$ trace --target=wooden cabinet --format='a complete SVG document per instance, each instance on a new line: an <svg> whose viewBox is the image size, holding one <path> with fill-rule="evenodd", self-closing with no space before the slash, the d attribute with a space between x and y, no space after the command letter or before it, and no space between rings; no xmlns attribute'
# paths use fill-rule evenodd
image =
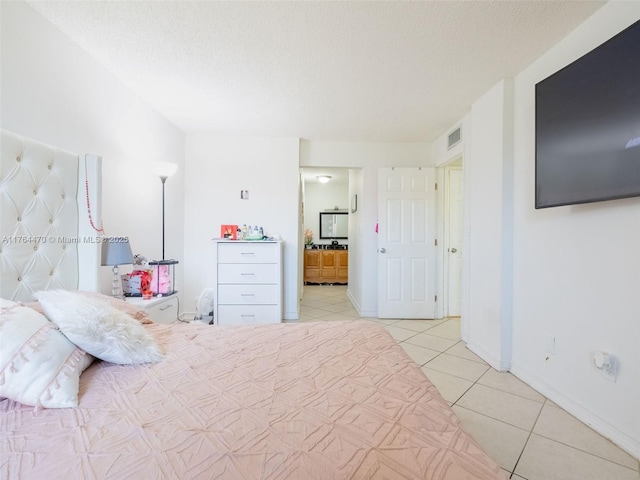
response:
<svg viewBox="0 0 640 480"><path fill-rule="evenodd" d="M337 283L344 284L348 283L348 250L320 250L306 249L304 256L304 279L305 283Z"/></svg>
<svg viewBox="0 0 640 480"><path fill-rule="evenodd" d="M214 320L216 324L227 325L262 323L279 323L282 319L282 247L281 242L216 241L216 294L214 300Z"/></svg>
<svg viewBox="0 0 640 480"><path fill-rule="evenodd" d="M348 251L344 250L336 250L335 253L336 261L337 279L337 283L341 283L345 284L348 283Z"/></svg>

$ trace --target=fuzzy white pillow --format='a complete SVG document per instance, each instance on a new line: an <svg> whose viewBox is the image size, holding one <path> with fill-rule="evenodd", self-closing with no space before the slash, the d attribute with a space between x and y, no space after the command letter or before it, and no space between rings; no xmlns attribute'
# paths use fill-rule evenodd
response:
<svg viewBox="0 0 640 480"><path fill-rule="evenodd" d="M129 315L117 309L101 298L90 298L77 292L61 290L40 291L34 295L48 318L57 325L66 337L82 349L100 359L117 364L138 364L161 361L164 357L154 339L138 321Z"/></svg>
<svg viewBox="0 0 640 480"><path fill-rule="evenodd" d="M69 408L78 406L79 376L94 361L92 356L87 354L71 342L45 317L32 309L12 301L0 299L0 397L5 397L27 405L49 408Z"/></svg>

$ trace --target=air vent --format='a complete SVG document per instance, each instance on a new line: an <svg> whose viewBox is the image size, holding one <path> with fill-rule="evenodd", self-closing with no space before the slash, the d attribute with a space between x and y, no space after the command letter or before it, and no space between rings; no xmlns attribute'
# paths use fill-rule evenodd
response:
<svg viewBox="0 0 640 480"><path fill-rule="evenodd" d="M448 150L452 148L458 144L461 140L461 128L459 127L456 129L448 135Z"/></svg>

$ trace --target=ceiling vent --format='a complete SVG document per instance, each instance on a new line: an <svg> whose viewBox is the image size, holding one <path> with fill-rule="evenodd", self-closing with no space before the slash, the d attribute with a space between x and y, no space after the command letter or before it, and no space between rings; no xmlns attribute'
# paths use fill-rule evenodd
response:
<svg viewBox="0 0 640 480"><path fill-rule="evenodd" d="M451 132L448 136L448 145L447 149L449 150L458 144L461 140L461 129L459 126L458 128Z"/></svg>

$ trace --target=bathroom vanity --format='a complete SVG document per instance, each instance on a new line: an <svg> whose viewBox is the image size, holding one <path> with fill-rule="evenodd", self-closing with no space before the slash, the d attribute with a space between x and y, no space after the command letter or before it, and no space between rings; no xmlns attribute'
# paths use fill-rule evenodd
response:
<svg viewBox="0 0 640 480"><path fill-rule="evenodd" d="M304 282L311 284L315 283L320 284L324 283L333 284L348 284L348 251L346 245L314 245L315 248L305 249L304 254Z"/></svg>

